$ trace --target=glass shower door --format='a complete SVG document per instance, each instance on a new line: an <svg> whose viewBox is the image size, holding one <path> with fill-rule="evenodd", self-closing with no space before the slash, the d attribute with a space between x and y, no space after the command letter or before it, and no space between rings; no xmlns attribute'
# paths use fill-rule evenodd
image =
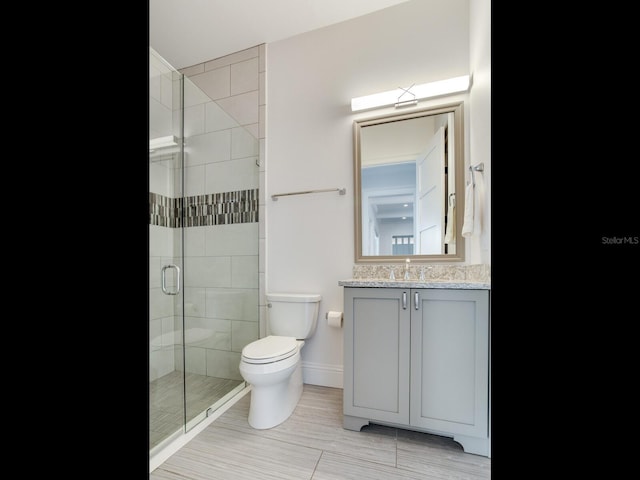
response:
<svg viewBox="0 0 640 480"><path fill-rule="evenodd" d="M150 142L149 165L150 242L149 329L150 336L149 389L150 458L208 416L247 386L238 369L242 348L259 337L259 229L258 225L259 147L257 138L207 95L192 81L175 70L150 48Z"/></svg>
<svg viewBox="0 0 640 480"><path fill-rule="evenodd" d="M184 82L184 203L183 214L184 250L184 346L186 431L192 428L245 387L245 383L239 371L240 356L243 346L259 337L258 253L259 249L258 215L259 157L258 140L186 76Z"/></svg>
<svg viewBox="0 0 640 480"><path fill-rule="evenodd" d="M182 367L184 351L182 340L183 320L183 237L180 218L183 193L183 144L182 103L183 77L150 48L149 111L149 328L149 446L151 454L183 433L185 424L184 373Z"/></svg>

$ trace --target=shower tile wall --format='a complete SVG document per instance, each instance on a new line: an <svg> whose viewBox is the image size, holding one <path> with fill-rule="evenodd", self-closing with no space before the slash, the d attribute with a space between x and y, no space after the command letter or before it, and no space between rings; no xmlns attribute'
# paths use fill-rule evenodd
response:
<svg viewBox="0 0 640 480"><path fill-rule="evenodd" d="M238 368L242 347L260 336L258 304L260 299L260 279L264 276L262 212L263 208L264 138L258 139L265 126L259 125L264 107L264 46L258 46L235 54L180 70L188 77L184 101L185 167L184 190L186 209L184 236L184 297L186 333L186 372L231 379L242 380ZM180 232L168 218L179 201L169 193L180 189L165 184L155 189L151 180L150 204L153 224L166 222L167 227L151 225L153 235L164 235L160 243L171 244L171 234L166 231ZM164 310L152 316L154 328L168 338L181 331L163 316ZM162 368L170 363L181 369L179 354L171 359L167 348L167 357L159 359L155 366L159 374L169 373ZM177 125L178 110L174 109L172 123ZM167 245L162 262L166 261L171 248ZM160 259L151 267L159 272ZM190 81L200 89L188 88ZM158 273L155 290L160 290ZM182 338L175 338L174 343L179 344Z"/></svg>

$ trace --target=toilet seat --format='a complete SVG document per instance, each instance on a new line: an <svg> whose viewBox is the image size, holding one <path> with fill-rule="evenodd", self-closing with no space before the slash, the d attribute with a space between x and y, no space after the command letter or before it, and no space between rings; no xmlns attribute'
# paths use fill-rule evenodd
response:
<svg viewBox="0 0 640 480"><path fill-rule="evenodd" d="M254 364L261 364L277 362L293 356L298 350L298 342L296 338L284 336L275 336L271 335L255 341L245 346L242 351L242 360L247 363Z"/></svg>

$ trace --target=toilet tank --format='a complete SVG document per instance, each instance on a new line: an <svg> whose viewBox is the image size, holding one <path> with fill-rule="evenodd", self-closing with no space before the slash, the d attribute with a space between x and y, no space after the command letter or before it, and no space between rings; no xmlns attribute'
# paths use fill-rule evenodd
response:
<svg viewBox="0 0 640 480"><path fill-rule="evenodd" d="M300 340L306 339L312 336L315 332L319 310L319 305L322 295L314 294L286 293L267 293L266 296L268 307L268 314L269 328L272 335L290 336Z"/></svg>

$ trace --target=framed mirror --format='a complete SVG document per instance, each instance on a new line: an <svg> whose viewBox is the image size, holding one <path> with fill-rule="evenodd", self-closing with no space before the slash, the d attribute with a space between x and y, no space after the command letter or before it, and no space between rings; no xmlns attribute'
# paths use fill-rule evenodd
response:
<svg viewBox="0 0 640 480"><path fill-rule="evenodd" d="M401 112L354 121L355 259L355 263L401 263L407 258L416 263L464 261L464 239L461 234L464 209L464 150L463 101L409 112Z"/></svg>

